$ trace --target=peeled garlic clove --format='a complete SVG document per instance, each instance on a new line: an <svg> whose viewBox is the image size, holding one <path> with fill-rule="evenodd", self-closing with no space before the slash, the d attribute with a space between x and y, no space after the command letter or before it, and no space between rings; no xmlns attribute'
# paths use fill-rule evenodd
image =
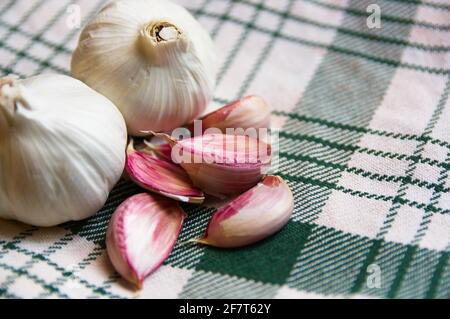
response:
<svg viewBox="0 0 450 319"><path fill-rule="evenodd" d="M192 182L187 174L180 166L141 151L137 151L132 147L133 141L131 141L127 152L126 171L131 179L140 186L146 189L177 200L184 202L199 204L204 201L203 193L197 188L193 186Z"/></svg>
<svg viewBox="0 0 450 319"><path fill-rule="evenodd" d="M238 197L225 206L220 209L214 214L209 223L204 237L194 240L198 242L213 246L226 248L239 247L255 243L279 231L289 220L293 212L294 202L292 193L289 187L284 180L276 176L268 176L256 186Z"/></svg>
<svg viewBox="0 0 450 319"><path fill-rule="evenodd" d="M167 0L139 0L129 1L121 0L110 3L90 21L81 34L78 46L73 55L71 66L73 75L107 97L116 104L124 115L130 135L141 135L142 130L152 130L162 132L168 132L175 128L189 123L202 114L211 99L215 83L216 59L212 41L209 35L186 9Z"/></svg>
<svg viewBox="0 0 450 319"><path fill-rule="evenodd" d="M249 189L258 183L261 179L265 170L270 165L271 155L271 146L259 140L242 135L208 134L177 141L164 134L168 141L172 146L172 160L182 166L190 177L194 184L206 193L222 198L228 195L239 194Z"/></svg>
<svg viewBox="0 0 450 319"><path fill-rule="evenodd" d="M52 226L69 221L83 219L94 215L105 203L111 190L120 178L124 169L127 134L124 119L113 103L78 80L64 75L46 74L20 80L9 78L0 80L0 218L11 219L38 226Z"/></svg>
<svg viewBox="0 0 450 319"><path fill-rule="evenodd" d="M106 237L106 246L109 257L116 270L128 281L140 288L145 278L159 267L170 254L180 233L186 215L176 202L160 196L143 193L131 197L125 201L116 209L108 226Z"/></svg>
<svg viewBox="0 0 450 319"><path fill-rule="evenodd" d="M221 130L223 134L227 133L227 129L241 129L245 130L249 129L270 128L270 119L271 113L270 108L266 102L259 96L247 96L231 103L205 116L201 119L202 123L202 127L204 131L210 128L217 128ZM235 134L243 135L245 133L243 132L236 131Z"/></svg>

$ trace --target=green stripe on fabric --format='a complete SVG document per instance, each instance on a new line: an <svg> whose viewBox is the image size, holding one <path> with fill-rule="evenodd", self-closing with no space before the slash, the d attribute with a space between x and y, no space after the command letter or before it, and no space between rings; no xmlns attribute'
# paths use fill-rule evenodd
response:
<svg viewBox="0 0 450 319"><path fill-rule="evenodd" d="M447 251L443 253L439 259L438 263L435 268L435 270L431 279L428 291L426 293L425 298L429 299L437 297L438 287L443 277L445 267L449 265L449 258L450 252ZM449 286L446 296L442 296L441 298L446 298L450 297L450 286Z"/></svg>
<svg viewBox="0 0 450 319"><path fill-rule="evenodd" d="M207 272L199 270L201 271L196 271L185 286L179 297L183 299L187 298L192 299L216 298L225 299L246 299L250 296L255 299L264 298L264 299L273 298L279 288L279 287L275 285L258 282L244 278L215 273Z"/></svg>
<svg viewBox="0 0 450 319"><path fill-rule="evenodd" d="M35 41L39 41L40 38L60 19L63 14L67 9L67 5L71 2L65 2L58 11L55 12L48 20L37 32L32 38L26 46L18 52L18 56L12 64L8 65L8 68L14 70L15 66L21 61L21 58L26 57L30 58L31 56L28 55L28 52L35 43ZM45 61L42 61L33 57L33 59L37 60L41 64L45 65ZM37 74L41 72L38 71Z"/></svg>
<svg viewBox="0 0 450 319"><path fill-rule="evenodd" d="M311 40L295 36L287 35L280 32L277 37L301 45L326 49L342 55L359 58L375 64L380 64L394 68L399 67L433 74L444 75L450 74L450 70L441 68L430 67L408 63L404 63L398 60L400 59L395 60L389 59L371 54L362 53L351 49L351 45L350 48L333 45L328 45L321 42ZM250 25L250 27L256 31L271 35L275 33L269 29L258 26ZM230 17L227 19L232 22L246 26L250 24L238 18ZM202 12L202 14L209 17L220 18L221 15L206 12Z"/></svg>
<svg viewBox="0 0 450 319"><path fill-rule="evenodd" d="M432 131L443 111L449 95L450 93L450 77L448 77L446 85L439 101L422 135L426 136L430 135ZM400 207L397 202L397 204L391 206L382 227L377 235L378 238L385 236L390 228ZM425 148L426 143L421 141L417 145L412 156L420 158ZM406 169L405 176L411 179L416 169L416 161L412 161L408 164L408 168ZM401 183L401 184L397 191L396 197L403 198L406 194L406 190L407 186L405 183ZM434 203L430 202L429 205L434 207Z"/></svg>
<svg viewBox="0 0 450 319"><path fill-rule="evenodd" d="M320 125L336 129L366 134L371 134L383 137L387 137L397 139L408 141L414 140L415 141L421 141L428 142L432 144L437 145L444 147L450 148L450 143L437 139L435 139L429 136L399 133L391 131L387 131L358 126L350 125L326 120L319 118L315 118L304 115L300 115L292 112L274 111L273 114L281 116L285 116L302 122L311 123L316 123Z"/></svg>
<svg viewBox="0 0 450 319"><path fill-rule="evenodd" d="M294 222L290 222L278 233L271 237L254 245L240 249L223 249L207 247L200 263L196 266L196 270L202 270L208 272L224 274L232 276L240 277L259 282L278 284L283 284L290 272L297 256L307 241L311 231L311 226L307 224L303 224Z"/></svg>
<svg viewBox="0 0 450 319"><path fill-rule="evenodd" d="M338 123L347 127L367 127L376 108L380 104L396 70L345 56L340 56L332 51L327 54L298 105L292 113L305 118L315 118L328 123ZM333 250L336 240L334 233L325 239L323 234L313 232L310 241L300 255L288 281L289 287L322 293L340 293L345 294L357 292L365 281L365 274L370 261L374 259L378 251L372 245L381 246L379 241L373 242L348 235L338 251ZM326 153L328 158L339 157L339 164L346 165L354 152L361 151L380 156L396 155L360 147L356 145L366 130L353 130L347 138L338 142L316 137L314 132L292 134L280 131L280 137L301 141L306 141L329 148ZM314 182L325 189L320 201L314 204L323 208L333 189L346 192L358 196L365 195L369 198L380 200L385 196L345 189L337 185L342 172L336 172L332 179L328 178L329 182ZM331 47L344 45L351 47L353 43L358 46L360 41L338 32ZM407 39L410 31L408 27L401 27L393 33L397 37ZM358 23L353 16L346 15L342 23L343 26L354 27ZM389 52L390 58L399 59L403 50L398 47L392 47ZM323 245L325 240L329 240L327 255L317 250L319 243ZM371 2L351 1L347 6L367 6ZM306 183L310 183L315 181L301 176L294 176L293 179ZM415 11L413 8L403 13L405 17L414 17ZM396 6L384 10L384 15L395 12ZM290 127L291 120L294 127L296 119L289 119L284 127ZM297 146L297 155L303 155L304 148ZM371 44L370 50L378 49L377 42ZM360 17L359 25L365 25L365 19ZM318 127L317 132L321 132L323 128ZM316 218L321 213L317 211ZM308 221L314 220L309 217ZM313 147L309 152L313 152Z"/></svg>
<svg viewBox="0 0 450 319"><path fill-rule="evenodd" d="M10 244L8 248L9 249L25 255L30 257L38 262L44 262L56 271L62 274L66 272L65 268L61 267L56 263L49 259L49 257L44 255L40 253L37 253L19 246L15 244ZM75 274L72 274L73 278L79 283L89 289L90 289L100 295L108 297L116 298L120 298L120 296L111 293L106 291L100 292L96 291L100 288Z"/></svg>
<svg viewBox="0 0 450 319"><path fill-rule="evenodd" d="M328 30L336 30L343 34L360 38L366 41L378 41L385 44L398 45L421 50L433 52L446 52L450 50L450 46L436 45L430 45L419 43L411 42L407 40L394 37L391 37L389 33L386 35L382 35L374 33L363 32L353 29L317 21L313 20L313 16L308 18L299 16L291 12L286 15L287 19L303 24L305 24ZM278 15L285 15L282 11L261 4L263 10ZM241 2L250 5L254 5L251 1L242 0Z"/></svg>
<svg viewBox="0 0 450 319"><path fill-rule="evenodd" d="M405 272L403 280L399 281L399 287L392 287L391 290L392 296L399 298L425 298L428 288L435 270L438 265L439 260L441 256L432 251L426 251L419 254L414 254L411 259L408 267L405 267Z"/></svg>
<svg viewBox="0 0 450 319"><path fill-rule="evenodd" d="M419 5L433 8L450 11L450 5L447 5L442 3L432 2L417 0L391 0L389 1L394 1L406 3L415 5Z"/></svg>
<svg viewBox="0 0 450 319"><path fill-rule="evenodd" d="M253 26L261 11L262 6L259 2L255 7L255 10L252 15L249 22L243 24L244 28L239 38L235 43L220 69L217 78L217 86L219 86L225 75L227 71L230 67L234 61L242 45L247 39ZM230 20L228 15L224 16L217 16L215 17L224 20ZM263 2L266 0L262 0Z"/></svg>
<svg viewBox="0 0 450 319"><path fill-rule="evenodd" d="M50 294L55 294L57 297L62 298L69 298L67 294L63 293L60 292L60 290L49 285L43 280L41 279L37 276L29 273L27 270L20 268L19 269L4 263L0 263L0 268L13 272L16 277L19 277L23 276L28 279L33 281L34 283L38 285L44 289L48 290ZM9 289L5 288L1 288L3 289L0 289L0 297L3 297L3 294L7 294Z"/></svg>
<svg viewBox="0 0 450 319"><path fill-rule="evenodd" d="M434 276L435 261L440 260L445 253L430 250L381 240L371 239L338 231L332 228L314 225L311 230L312 234L303 249L299 259L288 281L289 286L296 289L329 295L340 294L346 294L357 291L367 295L372 295L380 297L392 297L390 290L393 281L397 280L397 264L401 264L400 268L404 271L403 276L408 276L408 285L403 285L396 288L398 296L407 295L412 298L421 298L427 291L429 282L427 278ZM381 273L381 287L368 287L367 276L361 277L361 269L367 274L368 266L372 264L379 266ZM446 285L450 284L450 278L440 277L438 285ZM409 264L414 265L414 273L404 262L406 256ZM429 266L425 260L430 260Z"/></svg>
<svg viewBox="0 0 450 319"><path fill-rule="evenodd" d="M390 12L386 15L386 10L383 10L383 21L403 25L412 25L431 29L439 31L446 31L450 30L450 25L442 25L424 22L420 21L415 21L412 17L404 18L406 17L395 16L396 12ZM343 7L329 3L325 3L317 0L303 0L317 5L323 7L338 11L342 11L350 15L367 18L370 15L365 11L353 8L358 6L362 7L362 5L357 4L353 7L351 6ZM415 11L415 7L410 9ZM364 5L365 9L368 5Z"/></svg>
<svg viewBox="0 0 450 319"><path fill-rule="evenodd" d="M283 131L282 130L279 134L281 138L286 138L299 141L305 141L321 145L339 151L349 152L353 153L356 152L371 155L377 156L385 158L409 161L413 163L421 163L439 167L449 169L449 165L447 163L425 157L420 154L414 155L410 155L378 150L366 147L362 147L351 143L345 143L335 142L315 136L298 133L295 134Z"/></svg>
<svg viewBox="0 0 450 319"><path fill-rule="evenodd" d="M286 22L286 16L291 9L295 2L293 0L289 0L288 4L275 28L276 31L272 33L269 42L265 46L257 59L253 65L251 71L247 75L238 92L236 95L235 99L239 99L241 97L246 93L252 82L256 77L261 68L264 67L266 61L277 40L279 39L279 35L284 26Z"/></svg>

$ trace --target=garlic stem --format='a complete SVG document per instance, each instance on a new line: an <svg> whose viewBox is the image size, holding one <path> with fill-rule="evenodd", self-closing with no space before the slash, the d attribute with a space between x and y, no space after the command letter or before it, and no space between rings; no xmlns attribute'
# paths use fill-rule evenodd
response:
<svg viewBox="0 0 450 319"><path fill-rule="evenodd" d="M177 53L181 51L185 51L187 47L186 39L183 37L183 33L173 24L169 22L161 20L161 21L152 22L144 25L140 32L139 45L145 55L154 63L160 65L166 64L173 58L177 59L178 57Z"/></svg>

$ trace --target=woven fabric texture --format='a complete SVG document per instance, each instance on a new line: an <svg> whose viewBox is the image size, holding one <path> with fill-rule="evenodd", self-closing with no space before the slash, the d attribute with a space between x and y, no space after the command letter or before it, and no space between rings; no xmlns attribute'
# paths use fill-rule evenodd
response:
<svg viewBox="0 0 450 319"><path fill-rule="evenodd" d="M121 181L113 191L105 207L89 220L48 228L33 227L10 221L0 220L0 296L6 298L298 298L320 297L450 298L450 1L386 0L177 0L189 9L210 32L216 43L220 64L213 108L248 94L262 95L273 106L273 125L280 128L280 162L278 174L289 182L295 197L295 209L291 220L283 230L267 240L243 249L225 250L185 244L186 240L202 234L213 210L205 207L184 206L189 215L177 244L165 264L146 280L143 290L137 293L125 285L109 263L104 244L105 231L112 212L124 199L142 190L128 182ZM23 77L46 72L69 73L70 58L81 30L70 23L78 7L83 23L105 4L105 0L0 0L0 75L13 73ZM381 9L381 28L367 28L367 7L374 1Z"/></svg>

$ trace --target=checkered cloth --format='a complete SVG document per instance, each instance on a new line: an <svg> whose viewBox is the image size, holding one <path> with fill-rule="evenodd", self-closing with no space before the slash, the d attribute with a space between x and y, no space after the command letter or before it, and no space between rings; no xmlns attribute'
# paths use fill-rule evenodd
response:
<svg viewBox="0 0 450 319"><path fill-rule="evenodd" d="M185 244L186 240L202 234L212 210L204 207L184 206L189 215L177 245L164 265L146 280L144 289L138 293L128 289L109 263L104 244L105 231L112 212L126 198L142 190L124 180L117 185L104 208L88 220L45 229L0 220L0 297L109 298L208 298L212 297L285 298L326 297L450 298L450 98L450 2L446 0L259 0L228 1L224 0L178 0L187 7L211 33L216 43L221 62L214 102L217 106L247 94L262 95L274 107L273 124L281 129L279 175L288 181L295 195L295 208L292 219L282 231L267 240L247 248L228 250ZM79 29L70 27L74 12L70 4L79 4L84 22L104 5L104 0L0 0L0 74L16 73L22 77L49 71L67 73L71 53L76 44ZM374 2L381 8L381 28L368 29L366 7Z"/></svg>

